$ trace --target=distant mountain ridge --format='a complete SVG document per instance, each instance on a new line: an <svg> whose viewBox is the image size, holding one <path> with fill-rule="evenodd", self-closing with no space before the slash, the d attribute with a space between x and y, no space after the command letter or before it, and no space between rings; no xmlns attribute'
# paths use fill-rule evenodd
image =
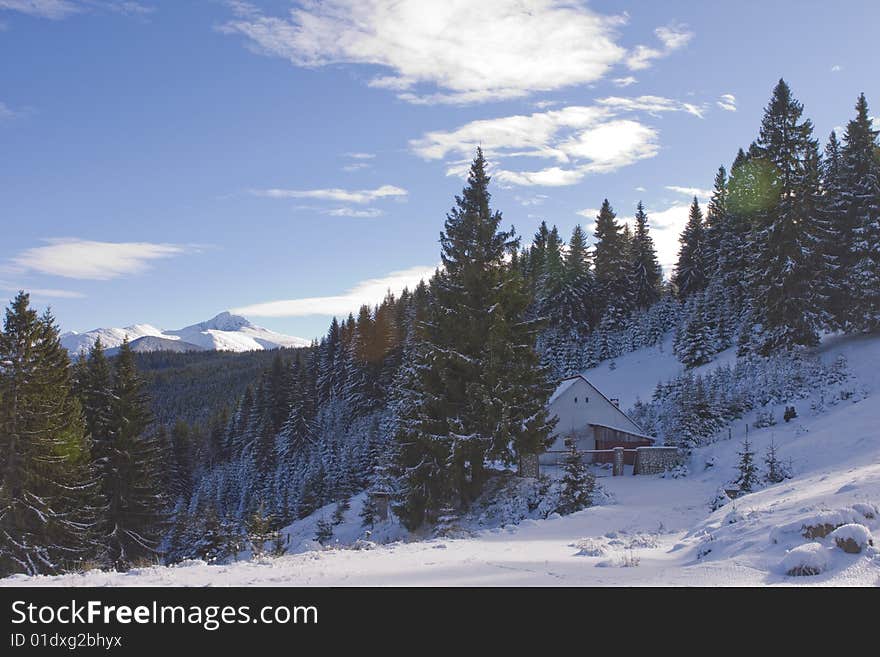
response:
<svg viewBox="0 0 880 657"><path fill-rule="evenodd" d="M73 355L91 347L99 337L107 352L115 352L127 336L135 351L141 352L156 351L191 351L210 350L242 352L256 350L308 346L310 341L299 337L284 335L256 325L244 317L225 311L206 321L175 330L163 330L149 324L136 324L121 328L98 328L84 333L68 332L61 335L62 345Z"/></svg>

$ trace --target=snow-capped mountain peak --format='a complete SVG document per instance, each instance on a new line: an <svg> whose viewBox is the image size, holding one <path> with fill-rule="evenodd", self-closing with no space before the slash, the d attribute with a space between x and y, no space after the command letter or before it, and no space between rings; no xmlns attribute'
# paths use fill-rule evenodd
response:
<svg viewBox="0 0 880 657"><path fill-rule="evenodd" d="M84 333L68 332L61 336L62 345L73 354L89 349L98 337L107 351L117 349L126 337L137 351L153 351L171 347L169 341L180 342L180 351L200 349L207 350L242 351L308 346L309 340L277 333L254 324L244 317L225 311L208 320L176 330L161 330L149 324L136 324L122 328L99 328Z"/></svg>

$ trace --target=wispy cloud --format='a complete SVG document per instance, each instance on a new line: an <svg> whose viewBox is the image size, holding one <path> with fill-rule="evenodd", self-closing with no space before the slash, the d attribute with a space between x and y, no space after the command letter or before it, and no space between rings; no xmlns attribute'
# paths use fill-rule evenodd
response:
<svg viewBox="0 0 880 657"><path fill-rule="evenodd" d="M611 80L613 84L618 87L627 87L637 83L637 79L633 76L627 76L625 77L615 78Z"/></svg>
<svg viewBox="0 0 880 657"><path fill-rule="evenodd" d="M375 154L371 153L361 152L351 152L344 154L349 158L356 160L370 160L376 158Z"/></svg>
<svg viewBox="0 0 880 657"><path fill-rule="evenodd" d="M17 285L4 281L0 281L0 291L11 293L16 293L20 290L26 291L34 297L43 298L77 299L87 297L84 293L69 290L46 288L35 288L25 285Z"/></svg>
<svg viewBox="0 0 880 657"><path fill-rule="evenodd" d="M320 315L325 316L343 316L357 311L359 307L365 304L371 305L380 302L388 292L398 293L405 288L413 289L421 280L431 278L437 266L417 266L408 269L391 272L384 276L361 281L342 294L331 296L299 298L273 301L240 307L232 311L238 314L257 317L299 317Z"/></svg>
<svg viewBox="0 0 880 657"><path fill-rule="evenodd" d="M596 81L627 56L626 50L616 44L616 30L627 20L622 16L605 16L591 10L583 2L568 0L450 0L430 3L423 0L329 0L303 3L282 17L268 15L254 5L238 0L231 5L237 15L219 28L225 33L243 35L255 51L289 60L294 66L311 68L339 64L378 66L385 70L369 81L369 86L391 90L400 98L411 103L468 103L515 98Z"/></svg>
<svg viewBox="0 0 880 657"><path fill-rule="evenodd" d="M14 11L36 17L57 20L64 19L74 14L94 10L100 10L133 15L145 15L153 12L155 8L133 0L0 0L0 10Z"/></svg>
<svg viewBox="0 0 880 657"><path fill-rule="evenodd" d="M705 201L711 198L712 190L694 187L669 185L665 187L666 189L691 198L696 197L701 201Z"/></svg>
<svg viewBox="0 0 880 657"><path fill-rule="evenodd" d="M570 106L542 112L473 121L450 131L431 131L409 143L414 153L426 160L447 160L447 175L463 175L477 146L481 146L492 165L491 173L498 182L514 185L562 186L579 183L587 174L611 172L641 160L653 157L659 152L659 132L641 119L621 115L642 112L655 116L668 112L683 112L702 117L700 109L694 105L656 96L642 96L633 98L611 97L600 99L592 106ZM508 161L518 162L522 158L553 161L552 165L535 169L513 168Z"/></svg>
<svg viewBox="0 0 880 657"><path fill-rule="evenodd" d="M251 190L254 195L267 198L284 199L307 199L326 200L347 203L367 204L385 198L399 198L406 197L408 193L405 189L391 185L383 185L375 189L357 190L349 190L337 188L302 190L282 189L278 188Z"/></svg>
<svg viewBox="0 0 880 657"><path fill-rule="evenodd" d="M673 24L667 26L659 27L654 31L655 35L660 42L660 47L639 45L629 53L626 59L626 66L632 70L642 70L650 67L656 59L665 57L687 45L694 35L685 25Z"/></svg>
<svg viewBox="0 0 880 657"><path fill-rule="evenodd" d="M843 67L840 65L833 65L830 70L832 71L830 72L839 72L843 70Z"/></svg>
<svg viewBox="0 0 880 657"><path fill-rule="evenodd" d="M723 110L728 111L735 112L737 109L736 101L736 97L732 94L727 93L720 96L716 104Z"/></svg>
<svg viewBox="0 0 880 657"><path fill-rule="evenodd" d="M26 249L12 259L11 264L20 270L77 279L106 280L146 271L152 261L182 254L187 250L185 246L163 243L133 242L105 242L84 240L73 238L46 239L47 245Z"/></svg>
<svg viewBox="0 0 880 657"><path fill-rule="evenodd" d="M16 117L17 113L15 112L4 103L0 101L0 120L9 119Z"/></svg>
<svg viewBox="0 0 880 657"><path fill-rule="evenodd" d="M374 218L384 214L382 210L375 208L358 209L347 207L340 207L326 210L322 212L330 216L361 218Z"/></svg>

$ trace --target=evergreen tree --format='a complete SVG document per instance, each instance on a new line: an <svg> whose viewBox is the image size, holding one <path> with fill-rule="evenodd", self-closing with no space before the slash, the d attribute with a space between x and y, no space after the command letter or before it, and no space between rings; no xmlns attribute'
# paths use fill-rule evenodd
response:
<svg viewBox="0 0 880 657"><path fill-rule="evenodd" d="M608 200L605 198L598 215L594 234L595 240L594 268L598 292L602 308L613 307L624 313L629 309L629 270L628 249L629 245L622 226L617 223L615 214Z"/></svg>
<svg viewBox="0 0 880 657"><path fill-rule="evenodd" d="M722 266L723 245L728 235L730 228L728 220L727 201L728 188L727 173L723 166L718 169L714 180L713 189L711 197L707 207L705 226L705 251L704 258L707 274L710 279L717 279Z"/></svg>
<svg viewBox="0 0 880 657"><path fill-rule="evenodd" d="M154 433L150 433L151 418L149 400L145 394L130 345L126 338L114 363L114 371L109 439L102 449L97 469L102 491L108 508L104 515L99 539L103 549L103 560L122 570L140 562L156 560L158 545L165 526L165 496L160 487L163 469L168 465L162 462L162 451Z"/></svg>
<svg viewBox="0 0 880 657"><path fill-rule="evenodd" d="M521 275L506 264L507 257L519 244L513 231L500 231L501 213L491 210L485 159L478 148L466 186L447 218L441 238L443 269L432 279L432 305L426 327L427 340L415 353L409 383L408 408L403 414L399 428L401 484L398 502L401 514L410 526L418 526L426 518L435 521L441 508L465 506L480 493L486 477L485 464L488 457L513 463L519 453L539 450L545 443L552 427L544 405L552 390L533 348L538 327L524 318L531 300Z"/></svg>
<svg viewBox="0 0 880 657"><path fill-rule="evenodd" d="M852 246L852 262L849 270L848 283L852 291L851 325L858 330L869 331L880 327L880 158L878 154L877 131L873 126L865 96L861 93L856 105L856 117L847 125L842 155L843 197L842 207L845 213L845 224L852 227L854 239Z"/></svg>
<svg viewBox="0 0 880 657"><path fill-rule="evenodd" d="M779 483L790 477L784 464L779 460L777 450L775 443L771 440L764 459L766 470L765 480L771 484Z"/></svg>
<svg viewBox="0 0 880 657"><path fill-rule="evenodd" d="M695 196L690 207L688 221L680 237L680 246L677 263L673 279L678 291L680 298L685 298L704 289L708 282L709 269L708 265L706 235L702 211Z"/></svg>
<svg viewBox="0 0 880 657"><path fill-rule="evenodd" d="M765 111L757 144L759 157L767 164L768 180L753 228L753 248L749 279L752 304L752 321L761 326L760 343L756 346L764 355L778 348L815 344L818 339L817 330L821 322L820 310L822 305L816 298L812 282L822 263L818 257L817 212L815 205L818 195L818 162L817 145L812 136L812 122L801 119L804 107L793 98L788 84L780 80Z"/></svg>
<svg viewBox="0 0 880 657"><path fill-rule="evenodd" d="M629 288L632 296L632 301L636 309L645 310L650 307L659 300L662 280L662 273L652 239L649 233L648 219L641 201L637 205L635 220L635 227L630 254L631 259Z"/></svg>
<svg viewBox="0 0 880 657"><path fill-rule="evenodd" d="M834 328L848 330L852 327L851 314L854 304L849 278L853 265L855 234L854 227L850 222L844 204L843 158L840 145L836 133L832 130L824 152L821 183L822 191L819 207L819 215L826 229L820 249L828 264L826 275L818 284L823 285L823 291L828 301L827 308L830 318L830 325Z"/></svg>
<svg viewBox="0 0 880 657"><path fill-rule="evenodd" d="M81 407L72 389L68 356L61 344L53 317L47 313L40 317L29 306L29 296L21 291L6 310L3 329L0 336L0 478L0 573L55 574L89 556L95 509L94 488L88 468L89 453Z"/></svg>
<svg viewBox="0 0 880 657"><path fill-rule="evenodd" d="M582 456L577 450L573 441L571 446L566 456L563 469L564 474L561 480L561 490L557 512L564 515L576 512L592 505L592 500L595 488L595 478L583 462Z"/></svg>
<svg viewBox="0 0 880 657"><path fill-rule="evenodd" d="M739 457L738 470L739 474L735 482L739 487L740 491L744 493L752 493L759 482L758 470L754 460L755 455L750 441L747 439L743 442L741 451L738 453Z"/></svg>

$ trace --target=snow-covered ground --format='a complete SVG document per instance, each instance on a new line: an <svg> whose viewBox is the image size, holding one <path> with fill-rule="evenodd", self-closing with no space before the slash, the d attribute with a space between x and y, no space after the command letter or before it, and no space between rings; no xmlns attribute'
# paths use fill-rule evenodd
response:
<svg viewBox="0 0 880 657"><path fill-rule="evenodd" d="M335 528L336 547L321 549L312 540L318 520L333 513L331 506L288 527L291 554L278 558L219 565L191 562L177 566L139 569L124 574L97 572L56 577L13 577L0 582L4 585L234 586L239 585L444 585L506 586L511 585L845 585L880 586L880 405L880 337L827 338L819 352L829 363L844 353L854 376L845 384L854 394L816 410L808 398L797 402L797 419L748 433L760 460L772 439L782 460L790 463L795 477L741 497L711 513L708 504L719 488L734 478L738 451L751 415L731 425L732 438L695 450L686 477L612 477L600 469L601 482L614 501L570 515L482 529L472 522L470 537L403 542L404 533L398 525L385 525L369 538L382 544L364 543L358 515L364 496L355 497L343 523ZM668 344L619 357L612 370L606 363L586 375L607 394L620 397L624 405L648 396L659 379L666 379L680 371ZM862 552L849 554L841 548L849 538ZM788 576L792 569L818 573L806 576ZM847 523L834 535L821 536L837 525ZM720 361L734 356L722 353Z"/></svg>

